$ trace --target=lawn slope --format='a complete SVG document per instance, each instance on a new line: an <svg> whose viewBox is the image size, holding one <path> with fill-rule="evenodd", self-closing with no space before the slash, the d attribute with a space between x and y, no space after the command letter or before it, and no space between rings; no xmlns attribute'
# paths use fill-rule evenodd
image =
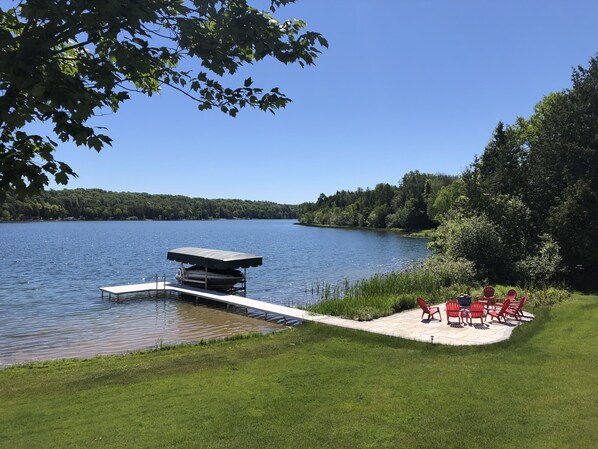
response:
<svg viewBox="0 0 598 449"><path fill-rule="evenodd" d="M0 370L0 447L22 448L41 447L119 447L278 448L481 448L595 448L598 441L598 333L598 297L577 295L572 300L549 309L535 310L537 320L515 330L510 341L486 347L454 348L420 343L312 324L266 336L131 355L29 365Z"/></svg>

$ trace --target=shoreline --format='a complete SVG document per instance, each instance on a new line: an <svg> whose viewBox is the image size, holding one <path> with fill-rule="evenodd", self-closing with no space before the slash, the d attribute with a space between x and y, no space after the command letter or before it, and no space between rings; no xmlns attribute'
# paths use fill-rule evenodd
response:
<svg viewBox="0 0 598 449"><path fill-rule="evenodd" d="M388 232L411 238L431 239L435 237L436 229L427 229L415 231L410 231L400 228L377 228L354 226L329 225L309 224L305 224L298 221L295 225L308 227L336 229L354 230L358 230L378 232Z"/></svg>

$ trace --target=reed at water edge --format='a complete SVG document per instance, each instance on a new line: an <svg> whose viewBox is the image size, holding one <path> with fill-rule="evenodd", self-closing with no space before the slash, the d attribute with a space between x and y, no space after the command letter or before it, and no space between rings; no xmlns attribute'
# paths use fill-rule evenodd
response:
<svg viewBox="0 0 598 449"><path fill-rule="evenodd" d="M473 272L469 266L443 266L427 263L423 265L414 265L407 270L374 275L370 278L357 281L352 283L347 280L335 285L326 283L318 284L314 289L314 295L318 297L319 301L309 306L309 310L314 312L361 320L372 319L415 307L417 296L422 297L432 303L441 302L448 297L454 297L468 290L473 280Z"/></svg>

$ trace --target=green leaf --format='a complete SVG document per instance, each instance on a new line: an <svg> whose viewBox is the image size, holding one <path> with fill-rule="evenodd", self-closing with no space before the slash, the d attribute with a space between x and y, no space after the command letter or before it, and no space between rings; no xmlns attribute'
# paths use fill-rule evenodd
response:
<svg viewBox="0 0 598 449"><path fill-rule="evenodd" d="M49 138L29 135L26 125L38 120L53 130L52 139L59 142L70 142L99 151L112 142L108 136L97 135L87 122L93 117L108 110L116 112L132 90L150 96L159 92L163 85L196 92L193 96L200 111L217 107L224 113L235 117L241 108L249 105L272 111L289 102L285 97L257 98L263 89L253 87L252 78L227 80L225 75L237 73L241 66L269 56L283 63L312 63L319 48L328 44L316 33L298 31L305 25L302 21L283 21L249 6L246 1L204 1L157 0L150 2L52 2L34 1L16 2L18 8L0 8L0 65L3 74L0 86L2 105L0 112L2 152L0 162L0 199L8 188L16 188L32 192L47 185L48 173L54 175L59 183L66 183L70 173L54 164L36 165L40 157L50 162L56 145L48 145ZM293 1L275 0L270 5L273 11ZM7 149L15 154L14 160L8 160Z"/></svg>

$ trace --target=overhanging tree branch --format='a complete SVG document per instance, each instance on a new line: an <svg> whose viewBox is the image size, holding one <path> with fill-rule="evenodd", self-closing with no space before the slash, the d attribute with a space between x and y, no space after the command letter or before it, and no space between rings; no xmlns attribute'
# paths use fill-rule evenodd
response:
<svg viewBox="0 0 598 449"><path fill-rule="evenodd" d="M54 160L55 140L68 141L100 151L111 140L87 125L87 121L105 107L115 112L128 97L127 90L152 95L165 85L197 102L200 110L217 107L234 117L241 108L249 106L272 112L291 101L275 88L265 94L262 88L252 87L250 78L238 88L225 87L216 79L236 72L240 66L270 57L285 64L312 65L327 42L319 33L303 31L306 25L300 20L277 20L268 12L261 11L250 5L250 0L122 0L118 2L98 2L94 0L55 0L51 3L28 0L13 3L13 8L0 8L0 125L3 129L0 141L0 203L7 190L34 192L48 184L50 174L58 183L66 183L74 173L66 163ZM53 126L55 136L31 136L21 129L33 120L45 121ZM295 0L271 0L269 9L272 13ZM182 59L195 66L195 74L177 68Z"/></svg>

